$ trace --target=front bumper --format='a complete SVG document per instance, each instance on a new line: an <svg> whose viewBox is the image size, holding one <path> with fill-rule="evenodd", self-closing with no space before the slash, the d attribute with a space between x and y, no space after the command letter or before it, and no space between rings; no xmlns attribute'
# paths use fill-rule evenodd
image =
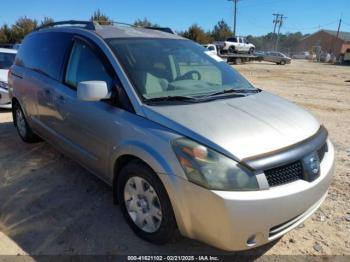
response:
<svg viewBox="0 0 350 262"><path fill-rule="evenodd" d="M5 89L0 87L0 108L5 108L10 109L12 107L11 102L11 100L9 96L8 90Z"/></svg>
<svg viewBox="0 0 350 262"><path fill-rule="evenodd" d="M247 249L265 244L278 238L304 221L320 206L325 199L332 175L334 166L334 149L330 141L328 141L328 151L325 155L321 164L320 175L317 179L311 182L300 180L284 185L273 187L267 190L244 192L210 191L175 176L160 176L168 191L174 210L180 232L187 237L193 238L222 249L231 251Z"/></svg>

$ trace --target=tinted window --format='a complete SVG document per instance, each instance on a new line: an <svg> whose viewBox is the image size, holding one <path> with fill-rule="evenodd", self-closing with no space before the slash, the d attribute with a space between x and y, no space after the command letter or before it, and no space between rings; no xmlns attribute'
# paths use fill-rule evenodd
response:
<svg viewBox="0 0 350 262"><path fill-rule="evenodd" d="M109 88L112 84L112 77L108 73L104 65L97 55L85 44L81 42L76 42L73 47L68 64L65 78L65 82L69 85L73 87L77 87L78 83L84 81L90 81L94 80L105 81Z"/></svg>
<svg viewBox="0 0 350 262"><path fill-rule="evenodd" d="M19 50L16 60L16 64L35 70L44 74L54 79L59 80L63 62L71 42L71 35L67 33L53 32L48 33L36 33L28 36L24 41Z"/></svg>
<svg viewBox="0 0 350 262"><path fill-rule="evenodd" d="M227 41L232 42L237 42L237 38L233 37L235 38L228 38Z"/></svg>
<svg viewBox="0 0 350 262"><path fill-rule="evenodd" d="M0 51L0 69L9 69L10 67L13 63L15 59L16 54L12 53L1 53Z"/></svg>

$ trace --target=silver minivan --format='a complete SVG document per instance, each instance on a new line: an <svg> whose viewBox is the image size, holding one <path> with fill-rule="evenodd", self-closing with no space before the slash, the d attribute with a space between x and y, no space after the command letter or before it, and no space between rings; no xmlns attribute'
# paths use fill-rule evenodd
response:
<svg viewBox="0 0 350 262"><path fill-rule="evenodd" d="M201 46L163 28L142 28L116 24L102 26L95 22L79 22L69 21L38 30L28 35L23 41L10 72L9 87L13 105L13 118L20 137L26 142L36 142L44 139L112 186L115 202L119 204L126 219L135 233L144 239L159 244L168 242L178 231L184 236L199 240L225 250L244 250L275 240L307 219L324 201L332 177L334 161L334 150L326 129L309 113L291 102L255 87L230 66Z"/></svg>

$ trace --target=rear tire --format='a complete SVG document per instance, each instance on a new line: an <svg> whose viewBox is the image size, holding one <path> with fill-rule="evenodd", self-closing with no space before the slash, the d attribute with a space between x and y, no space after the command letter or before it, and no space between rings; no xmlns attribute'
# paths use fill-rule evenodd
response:
<svg viewBox="0 0 350 262"><path fill-rule="evenodd" d="M118 180L117 193L122 212L129 225L138 236L150 242L157 244L164 244L175 238L177 231L177 226L176 221L170 201L166 191L160 180L151 168L139 160L133 160L120 170Z"/></svg>
<svg viewBox="0 0 350 262"><path fill-rule="evenodd" d="M235 46L230 46L228 49L228 53L236 53L236 51Z"/></svg>
<svg viewBox="0 0 350 262"><path fill-rule="evenodd" d="M24 114L23 111L18 103L19 102L15 102L12 107L13 113L13 120L18 133L20 137L24 142L29 143L34 143L42 141L41 138L36 135L29 126Z"/></svg>

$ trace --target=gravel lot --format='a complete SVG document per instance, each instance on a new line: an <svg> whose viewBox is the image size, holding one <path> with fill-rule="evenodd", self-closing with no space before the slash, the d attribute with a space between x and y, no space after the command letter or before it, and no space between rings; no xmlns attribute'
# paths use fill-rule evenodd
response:
<svg viewBox="0 0 350 262"><path fill-rule="evenodd" d="M62 155L46 143L28 144L21 142L12 123L10 111L0 110L0 254L86 254L221 254L238 255L245 254L257 257L262 255L281 254L350 255L350 100L350 81L350 67L319 64L303 61L293 61L291 65L281 66L259 62L234 66L257 86L291 100L311 111L328 129L336 150L336 173L327 198L319 210L301 226L286 235L277 242L243 253L226 253L193 240L183 238L176 242L161 246L152 245L136 237L125 223L119 208L113 205L111 191L108 187L71 160Z"/></svg>

